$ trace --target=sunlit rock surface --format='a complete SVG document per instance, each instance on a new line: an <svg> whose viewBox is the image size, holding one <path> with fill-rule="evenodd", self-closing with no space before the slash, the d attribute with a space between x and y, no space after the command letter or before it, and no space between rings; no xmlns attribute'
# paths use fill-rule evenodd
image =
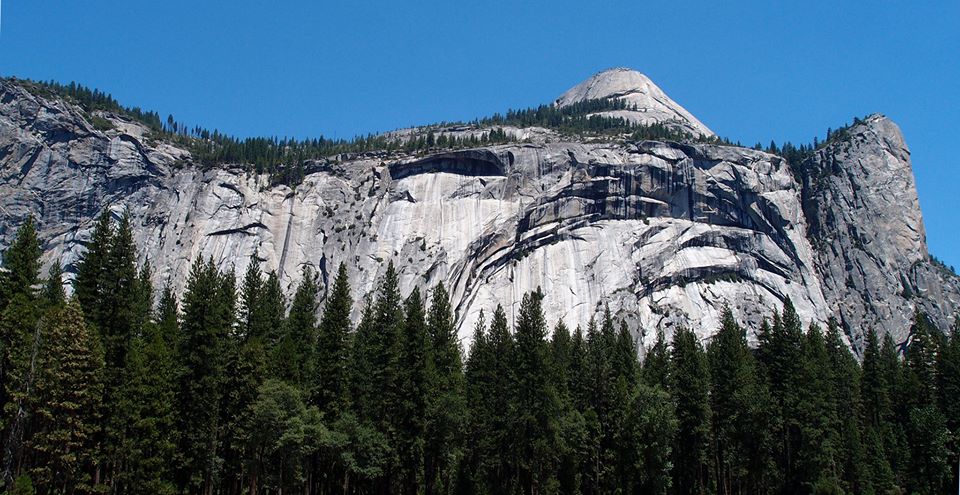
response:
<svg viewBox="0 0 960 495"><path fill-rule="evenodd" d="M695 136L702 135L707 137L714 136L713 132L685 109L666 95L661 89L642 73L626 68L614 68L599 73L569 90L558 98L554 103L560 107L587 100L604 99L616 99L624 101L637 109L602 112L598 114L613 117L621 117L627 120L645 125L662 124L687 132Z"/></svg>
<svg viewBox="0 0 960 495"><path fill-rule="evenodd" d="M306 265L320 272L325 289L340 263L346 263L352 279L355 317L390 259L398 266L403 293L444 283L451 292L462 339L468 341L478 315L502 304L513 319L522 295L539 287L547 294L544 306L551 325L561 318L570 326L584 325L606 305L649 344L659 328L669 334L679 325L691 326L705 339L717 330L722 309L729 305L741 321L757 324L789 296L806 322L824 323L829 316L840 317L855 349L870 326L904 340L914 307L925 309L940 326L949 323L960 301L957 280L930 264L907 148L895 124L877 115L850 129L851 139L831 144L796 171L778 156L742 148L655 142L573 143L540 129L534 142L410 156L371 153L308 163L306 179L294 189L232 167L204 170L193 165L188 152L155 140L140 125L106 114L116 127L106 132L94 129L80 110L59 100L38 99L8 80L0 83L0 244L8 246L18 225L31 213L38 219L46 266L60 257L69 280L101 208L131 212L141 260L153 264L155 285L183 288L191 261L200 255L241 276L254 252L263 260L264 270L277 270L287 293L292 294ZM611 89L581 84L560 98L562 102L608 95ZM692 130L711 132L673 102L655 97Z"/></svg>

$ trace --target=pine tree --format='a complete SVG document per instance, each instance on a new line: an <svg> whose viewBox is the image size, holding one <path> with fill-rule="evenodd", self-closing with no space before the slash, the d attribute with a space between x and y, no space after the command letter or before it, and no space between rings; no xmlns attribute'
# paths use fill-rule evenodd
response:
<svg viewBox="0 0 960 495"><path fill-rule="evenodd" d="M950 467L947 463L950 456L946 446L949 441L949 433L944 415L937 406L936 389L936 350L929 323L925 315L918 310L915 314L908 347L906 351L904 391L907 415L906 427L910 461L906 476L908 489L917 493L939 493L943 491L950 474Z"/></svg>
<svg viewBox="0 0 960 495"><path fill-rule="evenodd" d="M104 357L99 341L86 325L82 311L75 300L47 315L41 325L43 342L36 380L35 405L36 424L34 435L28 446L34 461L31 475L38 488L44 492L83 493L93 491L93 478L99 453L95 442L99 424L100 402L103 392Z"/></svg>
<svg viewBox="0 0 960 495"><path fill-rule="evenodd" d="M41 253L32 218L28 217L25 223L18 229L17 236L3 255L3 268L0 272L0 416L0 441L4 442L3 481L8 487L12 480L14 463L19 461L19 450L25 425L22 404L27 397L23 397L31 384L30 364L36 352L37 323L41 314L34 285L39 282L40 258ZM16 394L20 394L19 400L15 399Z"/></svg>
<svg viewBox="0 0 960 495"><path fill-rule="evenodd" d="M173 494L175 490L170 462L176 452L176 433L174 429L176 421L175 397L177 382L177 370L174 342L167 334L171 332L170 325L175 325L175 300L167 299L163 302L161 318L158 322L145 324L143 335L135 338L128 359L122 401L124 408L125 439L121 447L124 454L124 469L114 488L125 493L152 494ZM170 321L170 311L174 311L173 322ZM172 294L167 293L164 298L172 298Z"/></svg>
<svg viewBox="0 0 960 495"><path fill-rule="evenodd" d="M632 442L631 436L633 432L626 421L630 413L630 406L639 384L639 367L636 344L625 322L622 321L611 350L610 364L611 368L610 407L608 422L609 434L609 449L613 458L613 478L619 486L628 486L631 482L633 468L631 464L632 453L629 446Z"/></svg>
<svg viewBox="0 0 960 495"><path fill-rule="evenodd" d="M863 408L860 398L861 371L856 359L842 339L839 323L835 318L829 318L825 339L826 351L830 366L830 378L833 395L829 401L833 411L833 417L836 422L832 427L839 437L839 462L845 491L861 491L874 489L866 478L864 471L866 460L861 433L863 426L861 421Z"/></svg>
<svg viewBox="0 0 960 495"><path fill-rule="evenodd" d="M516 484L517 468L515 463L514 440L511 435L510 426L513 417L516 413L517 379L515 366L518 350L518 343L510 331L505 311L502 306L498 305L491 320L489 333L491 381L486 390L486 401L487 407L485 417L488 418L486 429L490 443L489 454L482 462L488 475L487 484L494 493L504 493Z"/></svg>
<svg viewBox="0 0 960 495"><path fill-rule="evenodd" d="M546 341L547 329L541 306L543 295L537 291L523 296L516 326L516 351L513 369L516 374L512 429L521 491L527 494L540 493L555 483L556 451L558 435L559 401L550 377L549 352Z"/></svg>
<svg viewBox="0 0 960 495"><path fill-rule="evenodd" d="M282 354L280 347L284 337L286 326L285 314L286 310L286 300L281 287L278 274L272 270L268 273L262 288L256 311L259 315L259 323L261 327L255 330L255 335L261 336L266 354L268 358L268 375L274 378L281 377L288 357Z"/></svg>
<svg viewBox="0 0 960 495"><path fill-rule="evenodd" d="M907 441L906 426L909 422L910 406L905 399L909 395L904 363L899 359L899 345L894 342L893 337L889 333L884 335L881 345L879 363L880 372L885 376L884 382L888 384L892 415L890 421L890 435L884 438L887 456L894 474L897 486L904 489L907 483L910 455Z"/></svg>
<svg viewBox="0 0 960 495"><path fill-rule="evenodd" d="M405 321L401 335L399 354L400 370L398 378L399 395L399 428L397 433L400 462L402 493L416 494L420 485L424 481L424 463L426 408L428 397L428 360L431 349L428 334L424 306L419 289L415 289L405 301Z"/></svg>
<svg viewBox="0 0 960 495"><path fill-rule="evenodd" d="M239 302L240 335L246 340L263 337L264 331L259 310L262 306L260 302L263 290L263 283L258 252L254 251L248 263L240 289Z"/></svg>
<svg viewBox="0 0 960 495"><path fill-rule="evenodd" d="M465 366L465 384L466 404L469 411L465 433L466 439L466 453L460 467L461 473L456 493L477 493L481 484L480 463L485 457L487 449L485 443L484 427L489 419L484 406L485 394L492 377L490 347L484 311L481 310L474 326L473 338L469 354Z"/></svg>
<svg viewBox="0 0 960 495"><path fill-rule="evenodd" d="M802 361L801 375L798 382L799 409L795 413L800 436L796 456L796 480L810 491L825 491L831 493L839 491L839 433L836 429L838 422L835 405L831 402L835 396L831 362L828 356L822 333L817 325L812 323L801 345Z"/></svg>
<svg viewBox="0 0 960 495"><path fill-rule="evenodd" d="M433 290L427 325L429 340L427 358L427 391L424 456L425 478L425 493L430 494L448 492L452 484L455 466L462 454L464 420L467 414L461 351L448 294L441 283Z"/></svg>
<svg viewBox="0 0 960 495"><path fill-rule="evenodd" d="M309 394L312 371L316 368L315 357L317 342L317 329L316 314L318 305L317 300L319 287L316 276L309 266L305 266L302 273L302 279L294 296L284 334L275 359L281 371L279 377L295 385L301 390Z"/></svg>
<svg viewBox="0 0 960 495"><path fill-rule="evenodd" d="M770 491L769 479L774 468L770 454L770 420L764 409L768 393L759 375L754 357L747 344L746 333L737 323L732 312L726 308L723 315L721 328L713 338L707 351L710 366L711 388L711 405L713 416L715 471L718 493L722 495L749 492L758 493Z"/></svg>
<svg viewBox="0 0 960 495"><path fill-rule="evenodd" d="M948 339L938 352L937 367L937 393L940 409L943 413L948 428L951 434L950 450L951 454L948 464L953 471L953 480L960 480L960 475L957 471L958 463L960 463L960 401L955 399L960 396L960 314L955 319Z"/></svg>
<svg viewBox="0 0 960 495"><path fill-rule="evenodd" d="M86 245L86 249L78 263L76 277L74 281L75 294L84 312L88 322L92 322L99 327L106 318L102 314L107 308L104 299L105 287L107 283L109 262L109 252L113 235L113 227L109 208L105 208L97 218L90 242Z"/></svg>
<svg viewBox="0 0 960 495"><path fill-rule="evenodd" d="M784 486L795 487L802 485L797 468L797 453L800 449L802 421L798 416L802 406L800 395L803 367L802 344L804 336L801 322L791 301L788 297L784 302L782 314L774 314L773 325L769 326L764 322L758 335L759 343L757 353L762 372L768 381L773 403L776 404L774 422L779 425L778 467Z"/></svg>
<svg viewBox="0 0 960 495"><path fill-rule="evenodd" d="M894 439L893 424L894 418L891 403L892 385L889 374L883 368L879 341L875 329L869 329L866 336L866 344L863 355L861 395L863 407L863 434L866 464L865 469L866 484L871 487L878 493L888 493L893 490L894 476L888 456L888 448L895 443Z"/></svg>
<svg viewBox="0 0 960 495"><path fill-rule="evenodd" d="M346 368L348 353L348 339L351 329L350 313L353 303L350 293L349 279L345 265L341 263L332 290L327 300L318 330L319 334L316 352L316 370L313 376L315 383L313 404L328 416L333 416L347 405Z"/></svg>
<svg viewBox="0 0 960 495"><path fill-rule="evenodd" d="M33 218L29 216L19 228L13 242L3 254L3 271L0 271L0 311L4 310L9 303L18 295L24 295L31 299L34 297L34 286L39 280L41 250L36 234L36 229Z"/></svg>
<svg viewBox="0 0 960 495"><path fill-rule="evenodd" d="M394 447L396 424L399 420L398 409L397 383L399 350L398 341L404 318L402 303L399 291L399 278L391 261L379 285L375 302L367 308L356 333L350 372L355 410L361 425L374 427ZM378 490L394 489L396 469L395 451L383 453L387 463L382 477L375 484Z"/></svg>
<svg viewBox="0 0 960 495"><path fill-rule="evenodd" d="M670 391L675 400L678 427L674 450L674 485L679 493L712 493L709 452L712 441L710 437L710 423L712 415L709 402L710 375L706 356L695 334L686 328L680 328L674 333L671 356Z"/></svg>
<svg viewBox="0 0 960 495"><path fill-rule="evenodd" d="M44 284L42 295L44 303L47 307L55 307L66 303L66 296L63 285L62 277L63 275L61 262L57 260L49 267L47 278Z"/></svg>
<svg viewBox="0 0 960 495"><path fill-rule="evenodd" d="M587 467L583 482L585 490L591 492L597 491L604 492L613 490L617 481L614 477L615 460L612 447L614 432L612 424L613 386L612 357L614 344L616 339L612 318L608 308L604 313L600 328L592 317L589 323L586 340L585 373L588 379L587 389L587 408L584 414L587 431L587 453L584 460Z"/></svg>
<svg viewBox="0 0 960 495"><path fill-rule="evenodd" d="M108 407L121 378L121 374L126 362L126 357L137 323L135 314L137 277L136 262L136 248L133 242L129 213L125 211L110 240L106 258L106 264L103 274L104 278L100 287L100 303L104 305L100 310L101 319L95 321L103 339L107 366L107 400Z"/></svg>
<svg viewBox="0 0 960 495"><path fill-rule="evenodd" d="M563 321L559 320L554 329L550 342L550 359L553 381L559 400L561 413L559 422L560 438L557 450L558 461L558 479L560 493L571 494L580 492L581 478L579 471L584 453L583 447L587 440L586 425L583 416L574 405L574 399L571 391L572 381L573 342L569 331ZM579 345L583 345L581 336Z"/></svg>
<svg viewBox="0 0 960 495"><path fill-rule="evenodd" d="M669 350L663 330L658 330L654 345L649 349L645 356L642 367L642 376L644 383L651 387L667 390L669 386L670 364Z"/></svg>
<svg viewBox="0 0 960 495"><path fill-rule="evenodd" d="M178 482L180 489L193 492L209 490L214 480L224 374L224 349L232 318L232 303L226 282L211 260L205 263L199 257L192 265L183 299L183 312L179 358L180 373L177 400L179 441L178 446L179 473Z"/></svg>

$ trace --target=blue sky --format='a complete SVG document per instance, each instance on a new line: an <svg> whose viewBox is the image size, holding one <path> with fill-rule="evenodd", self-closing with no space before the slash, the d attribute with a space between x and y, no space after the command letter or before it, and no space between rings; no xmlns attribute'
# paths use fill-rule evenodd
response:
<svg viewBox="0 0 960 495"><path fill-rule="evenodd" d="M339 137L443 120L469 119L502 110L549 102L569 87L605 67L626 66L642 71L717 133L746 144L771 140L805 142L856 117L880 111L899 123L911 149L931 252L960 269L960 220L956 213L960 177L954 164L960 109L960 2L853 1L775 2L708 2L574 1L397 2L345 1L192 1L8 0L3 3L0 30L0 74L66 82L73 80L110 92L123 103L174 115L178 120L241 135L318 136Z"/></svg>

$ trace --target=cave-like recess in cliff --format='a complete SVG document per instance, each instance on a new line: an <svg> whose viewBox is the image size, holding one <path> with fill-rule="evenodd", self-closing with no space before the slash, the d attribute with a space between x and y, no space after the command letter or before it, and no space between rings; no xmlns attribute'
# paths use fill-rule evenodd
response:
<svg viewBox="0 0 960 495"><path fill-rule="evenodd" d="M410 176L420 174L441 172L471 176L506 176L506 167L498 155L488 150L465 150L460 151L436 154L415 161L390 164L389 168L391 179L398 180Z"/></svg>

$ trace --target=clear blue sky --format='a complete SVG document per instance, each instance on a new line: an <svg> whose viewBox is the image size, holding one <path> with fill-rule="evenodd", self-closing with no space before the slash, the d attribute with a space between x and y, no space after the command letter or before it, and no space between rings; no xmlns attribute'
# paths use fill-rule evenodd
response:
<svg viewBox="0 0 960 495"><path fill-rule="evenodd" d="M178 120L241 135L318 136L340 137L444 120L469 119L502 110L549 102L567 88L598 71L612 66L629 66L647 74L671 96L719 134L746 143L790 140L802 143L858 116L881 111L900 125L911 147L931 253L960 268L960 228L956 142L960 117L960 1L912 2L879 0L867 2L706 2L576 1L395 2L347 1L194 1L3 0L0 33L0 74L40 79L73 80L110 92L123 103L174 115Z"/></svg>

